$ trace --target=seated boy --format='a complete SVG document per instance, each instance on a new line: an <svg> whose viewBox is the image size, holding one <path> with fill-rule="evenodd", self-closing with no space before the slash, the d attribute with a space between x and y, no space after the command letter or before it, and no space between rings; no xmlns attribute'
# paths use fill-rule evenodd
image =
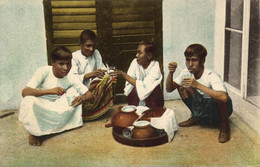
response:
<svg viewBox="0 0 260 167"><path fill-rule="evenodd" d="M116 75L126 80L125 88L124 89L124 93L127 97L128 105L142 106L146 106L150 108L160 108L164 106L164 98L162 90L160 84L162 79L162 75L160 69L159 62L155 60L156 58L156 44L152 41L141 41L138 46L137 51L136 58L132 62L127 72L127 73L120 70L116 70ZM113 125L109 121L104 127L109 127Z"/></svg>
<svg viewBox="0 0 260 167"><path fill-rule="evenodd" d="M210 70L205 68L204 65L206 59L207 51L203 45L197 44L193 44L188 46L184 53L186 60L186 66L188 70L184 70L177 78L173 80L173 75L177 67L177 63L173 62L169 63L169 72L166 83L166 88L167 92L172 92L177 88L179 92L180 96L192 113L192 117L185 121L179 124L180 127L187 127L199 124L202 125L211 125L215 124L220 123L220 132L218 138L219 142L222 143L227 142L230 138L230 128L228 119L232 112L232 102L228 94L225 86L218 74ZM185 73L190 73L195 77L185 77Z"/></svg>
<svg viewBox="0 0 260 167"><path fill-rule="evenodd" d="M35 146L41 145L41 136L60 132L82 126L82 110L80 104L84 101L90 101L94 99L94 97L87 87L80 82L74 75L67 75L71 68L72 53L65 46L61 46L54 49L51 54L52 66L45 66L38 69L22 92L23 98L20 106L19 115L19 119L23 124L25 128L29 133L29 144Z"/></svg>
<svg viewBox="0 0 260 167"><path fill-rule="evenodd" d="M78 77L84 85L86 85L95 97L95 101L92 103L87 102L83 104L83 120L93 120L101 116L109 110L113 105L115 85L116 85L116 78L109 77L109 75L105 75L106 69L102 61L102 58L99 52L96 48L96 34L91 30L87 29L82 31L80 35L80 43L81 49L76 51L72 53L73 56L71 73Z"/></svg>
<svg viewBox="0 0 260 167"><path fill-rule="evenodd" d="M127 72L127 73L120 70L116 71L117 76L124 78L126 82L124 90L124 94L127 96L128 104L138 106L146 106L150 108L159 108L164 106L164 99L162 90L160 84L162 79L162 75L160 69L159 63L156 59L156 44L152 41L141 41L138 46L137 51L136 58L132 62Z"/></svg>

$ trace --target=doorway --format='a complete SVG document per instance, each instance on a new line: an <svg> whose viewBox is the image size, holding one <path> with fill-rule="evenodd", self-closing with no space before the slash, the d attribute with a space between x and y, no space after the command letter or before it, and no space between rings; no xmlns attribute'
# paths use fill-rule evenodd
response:
<svg viewBox="0 0 260 167"><path fill-rule="evenodd" d="M157 46L159 57L158 61L162 64L163 57L162 48L162 0L61 0L44 0L44 5L46 29L47 48L48 56L53 48L60 45L64 45L69 48L72 52L80 49L79 42L79 36L82 30L86 29L90 29L97 33L98 40L98 44L97 48L100 52L103 59L103 63L116 66L116 68L126 72L131 62L135 57L137 48L140 41L145 40L154 40ZM123 92L125 81L119 78L118 81L116 91L117 94L122 94ZM48 57L48 61L50 61L49 56Z"/></svg>

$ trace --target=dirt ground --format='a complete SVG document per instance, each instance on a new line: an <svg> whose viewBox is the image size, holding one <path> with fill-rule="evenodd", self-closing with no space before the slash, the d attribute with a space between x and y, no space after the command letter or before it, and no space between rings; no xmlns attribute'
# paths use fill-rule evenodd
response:
<svg viewBox="0 0 260 167"><path fill-rule="evenodd" d="M260 166L260 145L253 139L258 135L234 113L230 118L231 128L231 140L224 144L218 143L217 139L219 131L218 127L209 127L195 126L187 128L180 128L175 135L173 141L162 145L150 147L134 147L121 144L114 140L112 134L112 128L105 128L104 125L111 117L119 105L116 105L111 109L107 113L97 120L84 123L83 127L47 137L40 147L28 146L28 135L17 118L18 110L0 112L0 167L14 167L18 166L25 167L52 167L61 166L68 167L89 166L93 167L100 166L166 166L230 166L239 166L243 167L248 166ZM166 101L166 107L170 108L175 112L178 122L186 120L190 115L189 111L180 100L175 100L171 101Z"/></svg>

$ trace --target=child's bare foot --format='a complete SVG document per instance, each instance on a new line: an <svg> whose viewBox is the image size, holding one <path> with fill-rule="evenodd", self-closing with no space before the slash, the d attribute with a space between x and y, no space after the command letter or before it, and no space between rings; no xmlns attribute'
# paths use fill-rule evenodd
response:
<svg viewBox="0 0 260 167"><path fill-rule="evenodd" d="M34 146L40 146L41 144L40 137L29 134L29 145Z"/></svg>
<svg viewBox="0 0 260 167"><path fill-rule="evenodd" d="M218 139L220 143L224 143L230 140L230 127L228 122L226 123L222 123L220 128L220 132L218 138Z"/></svg>
<svg viewBox="0 0 260 167"><path fill-rule="evenodd" d="M107 128L111 127L112 125L112 123L110 121L106 123L105 126Z"/></svg>

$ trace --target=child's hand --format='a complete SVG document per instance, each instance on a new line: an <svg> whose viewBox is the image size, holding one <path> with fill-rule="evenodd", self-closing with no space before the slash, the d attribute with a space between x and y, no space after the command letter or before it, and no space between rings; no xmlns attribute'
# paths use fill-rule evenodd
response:
<svg viewBox="0 0 260 167"><path fill-rule="evenodd" d="M56 87L56 88L51 89L51 94L58 95L60 96L64 94L65 92L66 94L66 90L64 88L60 87Z"/></svg>
<svg viewBox="0 0 260 167"><path fill-rule="evenodd" d="M82 96L78 96L72 101L71 105L74 107L76 107L82 103L84 99L83 98Z"/></svg>
<svg viewBox="0 0 260 167"><path fill-rule="evenodd" d="M170 73L174 73L175 72L177 67L177 63L175 62L170 62L168 66L168 67Z"/></svg>
<svg viewBox="0 0 260 167"><path fill-rule="evenodd" d="M199 83L193 78L184 78L182 82L182 85L185 87L190 87L198 89L197 88Z"/></svg>
<svg viewBox="0 0 260 167"><path fill-rule="evenodd" d="M117 72L115 71L111 71L113 70L109 71L109 75L112 77L116 78L117 76Z"/></svg>
<svg viewBox="0 0 260 167"><path fill-rule="evenodd" d="M98 69L94 71L93 74L94 77L101 77L102 78L105 74L106 70L100 69Z"/></svg>
<svg viewBox="0 0 260 167"><path fill-rule="evenodd" d="M126 73L124 71L120 70L116 70L115 73L117 77L123 77L123 79Z"/></svg>

